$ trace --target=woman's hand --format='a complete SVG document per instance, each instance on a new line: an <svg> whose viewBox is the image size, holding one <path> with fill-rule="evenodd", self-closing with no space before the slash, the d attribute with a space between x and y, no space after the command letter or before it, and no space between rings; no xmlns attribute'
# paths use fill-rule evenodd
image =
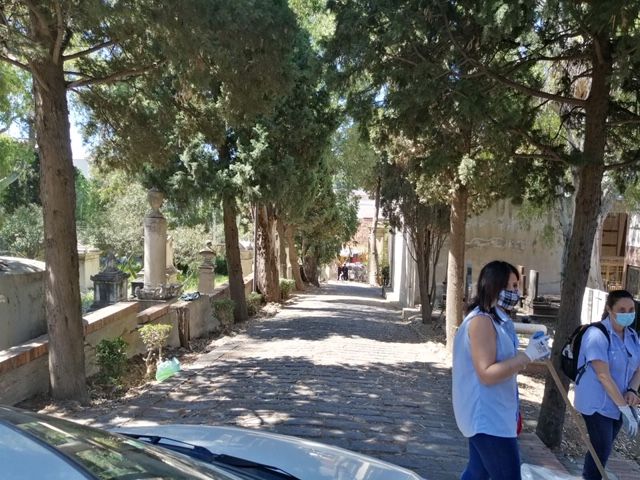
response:
<svg viewBox="0 0 640 480"><path fill-rule="evenodd" d="M624 398L628 406L633 406L631 407L640 405L640 399L637 393L636 393L629 390L624 394Z"/></svg>

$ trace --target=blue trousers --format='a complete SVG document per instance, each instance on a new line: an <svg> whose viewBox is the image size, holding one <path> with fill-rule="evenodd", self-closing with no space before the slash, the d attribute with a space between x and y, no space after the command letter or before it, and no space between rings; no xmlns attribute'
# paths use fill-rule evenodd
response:
<svg viewBox="0 0 640 480"><path fill-rule="evenodd" d="M616 420L595 413L592 415L583 415L587 428L590 440L598 457L603 465L605 466L611 452L614 441L622 425L622 419ZM596 466L590 453L586 453L582 475L584 479L591 480L600 480L602 477Z"/></svg>
<svg viewBox="0 0 640 480"><path fill-rule="evenodd" d="M521 480L520 465L520 456L517 438L508 438L500 437L484 434L477 434L469 438L469 461L467 466L461 477L461 480Z"/></svg>

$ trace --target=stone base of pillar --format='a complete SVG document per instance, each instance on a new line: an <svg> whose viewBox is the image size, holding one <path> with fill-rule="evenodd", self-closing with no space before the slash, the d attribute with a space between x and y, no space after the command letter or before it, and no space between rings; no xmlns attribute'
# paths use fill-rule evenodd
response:
<svg viewBox="0 0 640 480"><path fill-rule="evenodd" d="M215 270L213 265L207 265L205 264L199 267L199 274L198 291L202 294L211 294L214 292L215 284Z"/></svg>
<svg viewBox="0 0 640 480"><path fill-rule="evenodd" d="M149 288L147 287L136 290L136 297L141 300L163 300L172 298L176 297L180 295L182 291L182 284L169 284L153 288Z"/></svg>
<svg viewBox="0 0 640 480"><path fill-rule="evenodd" d="M177 283L177 279L178 271L176 267L172 266L168 267L167 267L165 275L166 275L166 280L168 284L175 284Z"/></svg>

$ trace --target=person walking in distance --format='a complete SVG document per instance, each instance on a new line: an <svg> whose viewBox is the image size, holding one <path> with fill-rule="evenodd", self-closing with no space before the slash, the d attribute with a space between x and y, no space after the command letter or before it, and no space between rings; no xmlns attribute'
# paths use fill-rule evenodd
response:
<svg viewBox="0 0 640 480"><path fill-rule="evenodd" d="M631 328L636 316L634 299L627 290L615 290L608 293L602 320L607 334L597 328L587 328L581 342L575 390L575 407L582 415L586 424L590 440L601 463L605 466L611 451L615 439L622 426L631 439L638 433L638 423L637 408L640 403L639 393L640 381L640 345L637 332ZM590 453L587 453L584 461L583 478L589 480L600 480L602 477Z"/></svg>
<svg viewBox="0 0 640 480"><path fill-rule="evenodd" d="M452 375L452 397L455 417L458 427L469 443L469 460L460 480L520 480L520 455L517 440L518 428L520 424L518 391L516 375L532 361L542 359L550 355L546 336L535 334L531 337L525 352L518 352L518 340L509 313L521 298L518 289L519 273L513 265L503 261L493 261L482 267L477 284L477 293L454 339Z"/></svg>

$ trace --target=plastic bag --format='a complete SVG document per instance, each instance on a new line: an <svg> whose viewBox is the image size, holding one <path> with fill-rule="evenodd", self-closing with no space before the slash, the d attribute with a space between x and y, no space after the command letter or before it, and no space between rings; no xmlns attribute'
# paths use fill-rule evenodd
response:
<svg viewBox="0 0 640 480"><path fill-rule="evenodd" d="M563 473L540 466L523 463L521 466L521 476L522 480L574 480L581 477L572 476L566 473Z"/></svg>
<svg viewBox="0 0 640 480"><path fill-rule="evenodd" d="M156 380L160 382L165 380L180 371L180 363L175 357L170 360L166 360L158 364L156 370Z"/></svg>

